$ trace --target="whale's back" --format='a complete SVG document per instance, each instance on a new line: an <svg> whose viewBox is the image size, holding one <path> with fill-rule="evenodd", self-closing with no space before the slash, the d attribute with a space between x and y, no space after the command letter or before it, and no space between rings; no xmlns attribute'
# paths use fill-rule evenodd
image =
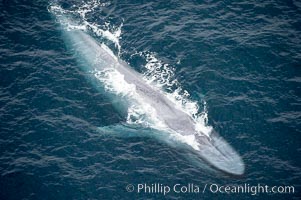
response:
<svg viewBox="0 0 301 200"><path fill-rule="evenodd" d="M183 136L193 136L197 144L196 153L203 159L213 166L223 171L233 174L239 175L244 173L244 164L240 157L226 141L216 133L213 131L210 138L204 135L198 133L195 129L195 123L189 115L180 109L170 100L164 95L164 93L155 87L149 84L143 79L141 74L132 69L128 64L114 56L110 49L106 45L98 43L95 39L85 32L78 30L72 30L65 33L76 54L87 62L86 70L92 70L96 69L100 70L109 69L114 69L123 75L124 79L127 83L135 85L136 91L142 98L145 102L154 108L159 119L165 123L169 128ZM117 82L121 80L113 80Z"/></svg>

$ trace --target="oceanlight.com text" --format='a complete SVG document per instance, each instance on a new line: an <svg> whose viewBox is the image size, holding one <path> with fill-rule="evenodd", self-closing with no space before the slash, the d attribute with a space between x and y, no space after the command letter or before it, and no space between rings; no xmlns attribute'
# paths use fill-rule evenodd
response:
<svg viewBox="0 0 301 200"><path fill-rule="evenodd" d="M224 194L247 194L251 195L268 194L295 194L295 186L284 185L272 186L262 184L252 185L247 183L238 185L225 185L212 183L210 184L202 184L204 185L192 183L184 184L176 184L170 185L158 183L139 183L137 184L129 184L125 187L127 192L134 192L140 194L161 194L165 196L170 193L178 194L183 193L181 194L188 193L201 194L208 193L219 194L217 193Z"/></svg>

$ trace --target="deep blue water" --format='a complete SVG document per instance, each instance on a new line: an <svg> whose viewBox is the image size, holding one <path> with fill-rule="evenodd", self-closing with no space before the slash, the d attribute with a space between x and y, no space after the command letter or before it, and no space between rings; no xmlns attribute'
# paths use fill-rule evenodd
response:
<svg viewBox="0 0 301 200"><path fill-rule="evenodd" d="M174 67L174 74L180 85L191 94L190 99L197 102L206 102L209 122L241 155L246 165L245 174L241 177L232 177L196 164L187 158L183 149L174 147L151 137L118 137L100 134L97 128L126 122L124 116L117 112L110 101L91 84L78 66L76 56L65 46L59 25L48 10L50 3L54 3L69 11L75 10L84 4L80 1L50 1L1 0L0 5L0 191L0 199L166 199L300 199L301 195L301 129L301 65L301 3L297 1L180 1L112 1L103 6L98 5L86 16L88 21L101 25L108 21L112 27L122 26L120 57L138 71L143 72L146 59L135 52L153 52L160 61ZM290 185L295 187L295 194L214 194L208 191L198 194L140 194L126 191L127 184L136 185L140 183L159 183L168 185L193 183L202 186L213 183L224 185L229 184L240 184Z"/></svg>

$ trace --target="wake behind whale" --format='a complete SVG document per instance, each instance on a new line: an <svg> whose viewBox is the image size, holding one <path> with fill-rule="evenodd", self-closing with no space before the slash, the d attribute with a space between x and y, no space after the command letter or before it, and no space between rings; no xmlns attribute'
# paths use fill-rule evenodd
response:
<svg viewBox="0 0 301 200"><path fill-rule="evenodd" d="M128 98L119 95L122 99L117 101L116 108L121 112L131 112L130 106L140 106L144 111L145 117L155 123L156 127L160 127L171 134L176 135L185 143L189 145L201 158L214 167L220 170L231 174L240 175L244 173L244 165L242 159L228 143L213 130L210 131L210 135L205 133L201 133L196 130L196 122L186 112L182 110L161 91L157 88L146 82L139 73L134 70L126 63L115 56L112 52L105 44L101 44L97 41L84 30L72 29L63 28L63 32L64 38L67 44L74 52L80 62L85 63L83 69L87 72L94 72L95 78L94 82L97 86L99 79L104 85L110 97L110 89L114 88L115 93L127 91L134 92L137 98ZM69 21L62 15L56 17L61 21ZM116 94L113 98L111 94L111 99L116 98ZM132 90L127 89L131 86ZM116 82L119 85L116 87ZM134 96L130 94L129 96Z"/></svg>

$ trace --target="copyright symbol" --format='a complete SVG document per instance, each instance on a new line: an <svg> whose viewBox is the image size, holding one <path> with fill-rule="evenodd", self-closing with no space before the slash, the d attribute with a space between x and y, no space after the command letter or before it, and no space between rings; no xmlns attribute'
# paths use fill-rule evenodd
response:
<svg viewBox="0 0 301 200"><path fill-rule="evenodd" d="M128 184L126 187L127 192L133 192L134 190L134 186L132 184Z"/></svg>

